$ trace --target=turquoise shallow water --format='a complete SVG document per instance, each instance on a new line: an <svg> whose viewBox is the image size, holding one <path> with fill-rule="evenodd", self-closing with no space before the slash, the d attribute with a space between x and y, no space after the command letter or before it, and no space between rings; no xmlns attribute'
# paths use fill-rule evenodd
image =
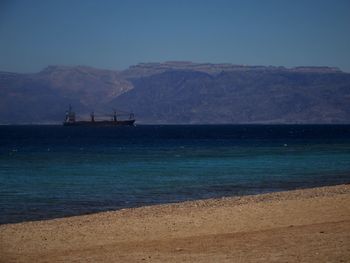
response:
<svg viewBox="0 0 350 263"><path fill-rule="evenodd" d="M44 219L145 205L215 197L242 195L350 182L350 125L300 125L296 126L262 125L222 125L210 126L201 125L197 126L151 126L95 128L48 126L0 126L0 223L5 223Z"/></svg>

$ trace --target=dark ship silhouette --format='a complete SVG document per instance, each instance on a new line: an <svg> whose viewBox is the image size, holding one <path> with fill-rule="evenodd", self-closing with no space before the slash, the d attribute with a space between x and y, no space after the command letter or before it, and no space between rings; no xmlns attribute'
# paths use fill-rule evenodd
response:
<svg viewBox="0 0 350 263"><path fill-rule="evenodd" d="M90 115L90 120L85 120L87 121L82 120L78 121L76 119L75 112L72 111L72 108L70 104L68 111L67 109L66 114L65 120L63 123L64 126L134 126L135 121L134 114L120 111L113 110L112 120L95 120L95 115L93 111ZM119 117L124 117L124 119L119 119ZM127 116L127 119L125 119L125 116Z"/></svg>

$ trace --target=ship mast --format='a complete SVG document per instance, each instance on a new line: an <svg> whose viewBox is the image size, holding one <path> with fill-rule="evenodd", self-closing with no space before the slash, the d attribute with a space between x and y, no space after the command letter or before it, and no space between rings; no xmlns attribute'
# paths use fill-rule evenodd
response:
<svg viewBox="0 0 350 263"><path fill-rule="evenodd" d="M95 116L93 110L90 115L91 119L91 122L95 122Z"/></svg>

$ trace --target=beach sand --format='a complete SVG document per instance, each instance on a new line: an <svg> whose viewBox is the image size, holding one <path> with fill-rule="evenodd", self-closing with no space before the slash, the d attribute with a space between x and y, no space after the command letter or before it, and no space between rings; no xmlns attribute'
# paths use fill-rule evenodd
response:
<svg viewBox="0 0 350 263"><path fill-rule="evenodd" d="M232 198L213 199L175 204L153 206L51 220L4 225L0 225L0 262L155 262L350 262L350 185L335 186Z"/></svg>

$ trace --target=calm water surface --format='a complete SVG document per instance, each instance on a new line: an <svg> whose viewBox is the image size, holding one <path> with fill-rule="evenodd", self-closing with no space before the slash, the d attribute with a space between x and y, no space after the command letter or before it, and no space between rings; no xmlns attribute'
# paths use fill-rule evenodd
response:
<svg viewBox="0 0 350 263"><path fill-rule="evenodd" d="M215 197L243 195L350 182L350 125L231 125L155 126L89 128L52 126L0 126L0 223L5 223L44 219L154 204Z"/></svg>

